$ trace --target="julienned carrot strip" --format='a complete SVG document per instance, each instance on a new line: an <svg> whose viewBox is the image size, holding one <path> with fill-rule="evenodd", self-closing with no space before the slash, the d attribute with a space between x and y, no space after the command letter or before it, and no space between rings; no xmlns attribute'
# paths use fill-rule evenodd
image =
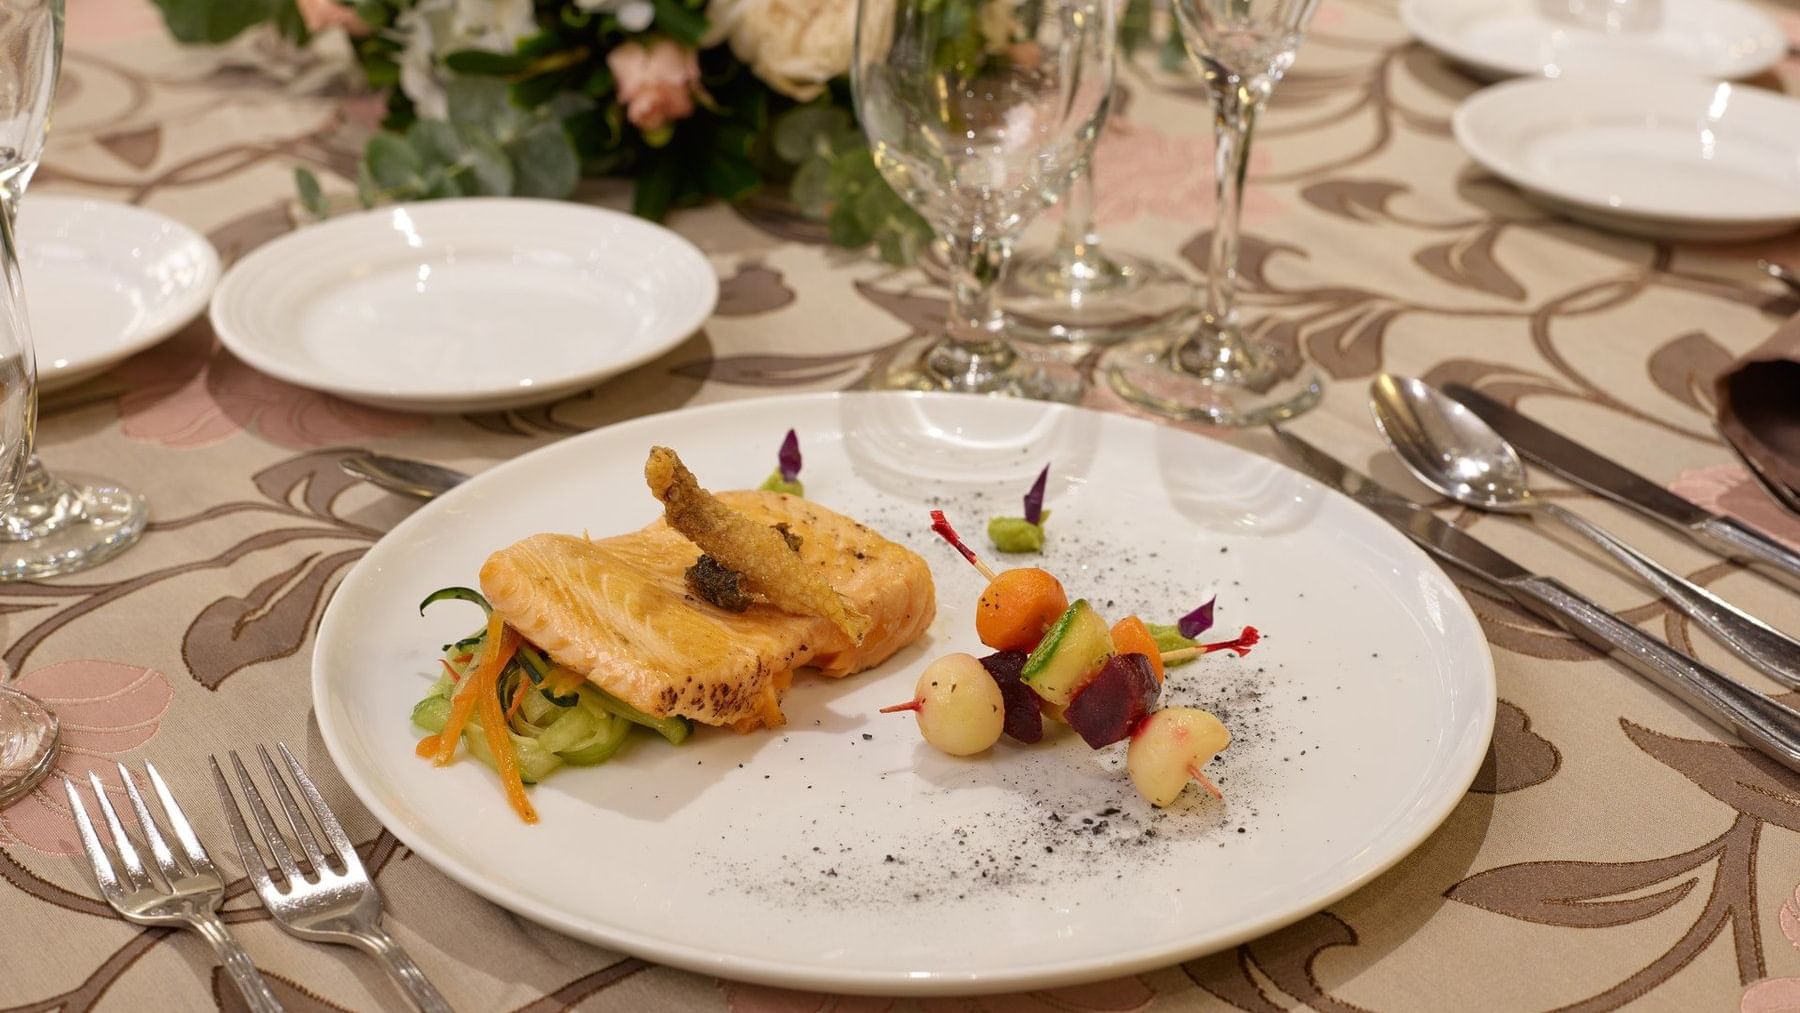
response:
<svg viewBox="0 0 1800 1013"><path fill-rule="evenodd" d="M520 679L505 713L506 718L509 722L519 711L529 687L528 681Z"/></svg>
<svg viewBox="0 0 1800 1013"><path fill-rule="evenodd" d="M452 708L445 727L436 735L422 740L418 748L419 756L431 756L436 765L445 765L452 759L462 732L475 710L479 697L484 694L495 699L497 709L496 689L499 675L516 649L519 636L496 614L489 617L486 649L477 668L463 679L452 701Z"/></svg>
<svg viewBox="0 0 1800 1013"><path fill-rule="evenodd" d="M481 716L482 729L510 804L521 819L528 824L536 823L538 818L534 808L525 793L517 757L495 689L491 683L484 689L480 689L480 697L477 705Z"/></svg>

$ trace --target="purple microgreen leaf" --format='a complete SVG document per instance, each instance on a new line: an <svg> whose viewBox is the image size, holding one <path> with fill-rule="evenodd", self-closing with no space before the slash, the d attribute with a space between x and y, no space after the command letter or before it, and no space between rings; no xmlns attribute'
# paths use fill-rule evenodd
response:
<svg viewBox="0 0 1800 1013"><path fill-rule="evenodd" d="M1213 625L1216 595L1179 619L1177 624L1178 630L1182 636L1191 639L1198 637Z"/></svg>
<svg viewBox="0 0 1800 1013"><path fill-rule="evenodd" d="M1041 523L1047 478L1049 465L1047 463L1023 498L1024 519L1033 526Z"/></svg>
<svg viewBox="0 0 1800 1013"><path fill-rule="evenodd" d="M783 480L787 482L797 481L802 465L802 457L796 432L790 428L778 452L778 467Z"/></svg>

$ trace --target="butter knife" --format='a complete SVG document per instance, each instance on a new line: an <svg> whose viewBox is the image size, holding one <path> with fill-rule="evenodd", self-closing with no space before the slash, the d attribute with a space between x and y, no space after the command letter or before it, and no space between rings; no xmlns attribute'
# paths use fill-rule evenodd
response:
<svg viewBox="0 0 1800 1013"><path fill-rule="evenodd" d="M1612 656L1723 726L1737 733L1744 741L1792 771L1800 772L1800 712L1757 692L1647 634L1554 578L1533 574L1474 537L1446 523L1425 508L1391 492L1290 433L1274 429L1290 458L1311 476L1339 490L1402 531L1437 560L1453 564L1514 601Z"/></svg>
<svg viewBox="0 0 1800 1013"><path fill-rule="evenodd" d="M1800 554L1761 532L1734 519L1712 513L1612 460L1584 447L1464 384L1447 384L1445 391L1480 416L1526 457L1575 484L1667 524L1714 551L1732 558L1768 565L1800 580Z"/></svg>

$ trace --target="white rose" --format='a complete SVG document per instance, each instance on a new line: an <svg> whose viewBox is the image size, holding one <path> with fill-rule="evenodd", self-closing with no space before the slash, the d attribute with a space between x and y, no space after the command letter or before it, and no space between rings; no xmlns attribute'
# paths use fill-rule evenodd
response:
<svg viewBox="0 0 1800 1013"><path fill-rule="evenodd" d="M733 54L772 88L799 101L808 101L820 95L827 81L848 72L852 57L856 0L711 0L706 13L712 27L704 46L728 40Z"/></svg>

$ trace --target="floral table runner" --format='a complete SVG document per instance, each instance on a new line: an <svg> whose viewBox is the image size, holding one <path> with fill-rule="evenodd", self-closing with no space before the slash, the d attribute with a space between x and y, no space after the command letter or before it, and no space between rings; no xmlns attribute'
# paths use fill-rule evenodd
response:
<svg viewBox="0 0 1800 1013"><path fill-rule="evenodd" d="M459 1009L794 1012L879 1011L1611 1009L1631 1003L1669 1010L1800 1009L1800 782L1589 650L1507 605L1471 592L1499 668L1500 715L1489 760L1462 805L1415 854L1359 892L1279 933L1201 960L1088 986L974 1000L823 997L713 980L569 940L478 899L412 855L364 813L332 768L310 716L308 671L314 625L338 578L409 507L342 477L335 464L346 447L372 448L478 470L574 432L685 404L854 385L874 355L942 319L944 295L927 277L820 244L812 229L718 205L678 214L671 223L709 254L724 284L717 316L668 356L586 394L527 411L435 419L366 409L262 377L221 350L204 320L99 378L45 401L41 447L53 467L101 472L148 494L154 520L141 546L97 571L0 589L5 665L65 716L65 774L153 758L185 794L204 799L206 753L279 737L298 748L377 873L394 931ZM1328 0L1260 132L1246 217L1245 313L1263 334L1302 349L1331 379L1324 405L1296 430L1422 497L1379 450L1363 406L1367 381L1379 369L1479 385L1692 497L1800 542L1800 525L1766 503L1710 429L1709 377L1800 307L1753 270L1757 255L1800 263L1800 237L1743 247L1683 247L1618 237L1552 217L1469 164L1449 136L1448 114L1477 85L1405 36L1387 0ZM374 102L345 92L328 59L249 40L220 51L182 51L143 0L87 0L69 5L66 73L46 163L34 190L145 204L206 232L228 262L294 226L293 167L307 165L343 194ZM14 1010L239 1008L199 938L127 925L96 899L58 792L45 789L0 814L0 1006ZM1099 147L1099 219L1110 242L1203 271L1210 212L1208 117L1198 87L1126 72L1121 114ZM226 917L291 1010L393 1008L400 1000L370 960L284 936L250 895L220 826L202 826L233 882ZM1772 690L1674 613L1586 553L1516 521L1446 514L1721 668ZM1800 628L1800 598L1579 492L1551 494L1781 626ZM1800 94L1800 55L1758 83ZM1800 48L1800 13L1775 7ZM617 205L623 191L600 187L583 197Z"/></svg>

